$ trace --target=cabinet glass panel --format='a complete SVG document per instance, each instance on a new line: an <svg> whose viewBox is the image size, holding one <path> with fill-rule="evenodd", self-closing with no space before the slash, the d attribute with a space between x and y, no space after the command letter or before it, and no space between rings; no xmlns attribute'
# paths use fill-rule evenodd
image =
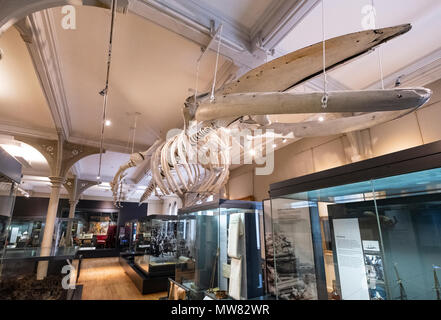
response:
<svg viewBox="0 0 441 320"><path fill-rule="evenodd" d="M374 180L373 186L378 196L376 202L383 241L385 277L388 290L388 299L431 300L441 300L441 288L440 284L441 270L441 169L435 169L387 178Z"/></svg>
<svg viewBox="0 0 441 320"><path fill-rule="evenodd" d="M132 231L134 253L135 253L134 261L137 266L146 272L153 272L157 270L171 270L174 274L175 265L177 260L176 253L177 242L176 241L178 226L179 222L176 216L159 216L155 215L132 223Z"/></svg>
<svg viewBox="0 0 441 320"><path fill-rule="evenodd" d="M5 249L8 244L8 241L10 221L14 204L15 196L15 183L7 181L3 181L0 176L0 259L3 255Z"/></svg>
<svg viewBox="0 0 441 320"><path fill-rule="evenodd" d="M268 275L269 291L281 299L341 299L348 300L441 299L441 287L439 281L441 262L441 169L429 170L288 195L271 199L272 213L272 231L270 245L272 245L274 260L268 262ZM271 256L271 250L267 250L267 254Z"/></svg>
<svg viewBox="0 0 441 320"><path fill-rule="evenodd" d="M218 287L218 279L216 275L218 271L218 265L217 261L218 257L218 248L219 208L188 213L180 216L180 222L177 234L177 252L178 262L176 270L176 281L185 286L197 295L201 295L204 290Z"/></svg>
<svg viewBox="0 0 441 320"><path fill-rule="evenodd" d="M264 295L264 281L263 274L264 262L261 255L261 249L264 245L262 231L263 215L260 203L241 201L220 200L211 204L212 209L208 204L201 209L193 208L186 209L185 213L181 212L179 216L181 222L178 226L177 249L178 263L176 271L176 281L184 285L193 293L195 299L201 299L206 295L214 299L251 299Z"/></svg>
<svg viewBox="0 0 441 320"><path fill-rule="evenodd" d="M40 246L43 236L45 222L45 218L20 218L12 218L10 223L7 244L6 248L9 250L13 249L28 248L36 248Z"/></svg>

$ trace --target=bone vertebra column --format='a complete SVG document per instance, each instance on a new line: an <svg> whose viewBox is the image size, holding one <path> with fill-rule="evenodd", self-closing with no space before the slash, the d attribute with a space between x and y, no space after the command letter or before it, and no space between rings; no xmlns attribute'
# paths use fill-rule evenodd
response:
<svg viewBox="0 0 441 320"><path fill-rule="evenodd" d="M51 253L53 238L56 217L57 215L59 200L60 193L60 189L65 179L61 177L49 177L51 182L51 192L49 204L45 223L43 239L41 245L41 251L40 256L49 256ZM48 261L41 261L38 263L37 276L37 280L41 280L45 278L47 274L48 266Z"/></svg>

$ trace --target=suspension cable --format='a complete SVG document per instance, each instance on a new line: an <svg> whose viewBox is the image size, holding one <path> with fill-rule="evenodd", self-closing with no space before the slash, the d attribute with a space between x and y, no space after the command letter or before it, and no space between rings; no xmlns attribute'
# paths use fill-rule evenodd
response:
<svg viewBox="0 0 441 320"><path fill-rule="evenodd" d="M218 65L220 52L220 48L222 40L222 36L223 26L222 24L220 27L218 38L219 37L218 41L218 45L216 57L216 61L214 73L214 77L212 87L210 99L211 103L215 101L215 94L214 96L215 90L217 77Z"/></svg>
<svg viewBox="0 0 441 320"><path fill-rule="evenodd" d="M322 108L327 108L328 100L328 83L327 79L326 62L326 48L325 27L325 11L324 0L322 0L322 33L323 53L323 91L322 104Z"/></svg>
<svg viewBox="0 0 441 320"><path fill-rule="evenodd" d="M138 116L141 114L137 112L135 112L135 116L133 130L132 145L131 152L133 155L134 151L135 139L137 126L137 122Z"/></svg>
<svg viewBox="0 0 441 320"><path fill-rule="evenodd" d="M111 15L110 36L108 49L107 66L105 87L100 93L103 97L103 102L102 121L101 128L100 147L99 166L97 179L100 180L101 178L102 156L103 154L103 145L105 126L107 112L108 100L108 92L109 86L110 72L112 53L113 36L114 34L115 20L117 4L117 0L112 0L111 5Z"/></svg>
<svg viewBox="0 0 441 320"><path fill-rule="evenodd" d="M383 65L381 52L381 48L379 47L377 51L379 67L379 70L381 82L381 87L384 91L385 88L384 79ZM374 29L378 28L377 27L377 13L374 1L375 0L371 0L371 5L373 12L374 25Z"/></svg>

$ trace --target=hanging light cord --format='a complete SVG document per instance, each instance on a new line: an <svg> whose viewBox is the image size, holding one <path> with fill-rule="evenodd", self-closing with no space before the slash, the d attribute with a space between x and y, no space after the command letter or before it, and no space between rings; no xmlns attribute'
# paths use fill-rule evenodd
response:
<svg viewBox="0 0 441 320"><path fill-rule="evenodd" d="M328 83L327 79L326 62L326 49L325 28L325 13L324 0L322 0L322 32L323 52L323 91L322 104L322 108L327 108L328 100Z"/></svg>
<svg viewBox="0 0 441 320"><path fill-rule="evenodd" d="M378 59L380 76L381 82L381 86L383 90L385 89L384 78L383 67L381 51L381 50L380 46L377 50ZM375 6L374 0L371 0L371 6L373 11L374 21L374 29L378 28L377 27L377 26L376 19L377 21L376 14L377 14Z"/></svg>
<svg viewBox="0 0 441 320"><path fill-rule="evenodd" d="M100 149L99 164L98 175L97 179L101 179L102 156L103 152L103 144L106 118L108 101L108 94L109 84L110 72L112 53L112 48L114 31L115 17L116 16L117 0L112 0L111 7L111 18L110 35L108 51L107 63L107 67L105 87L100 93L103 97L103 101L102 122L101 126Z"/></svg>
<svg viewBox="0 0 441 320"><path fill-rule="evenodd" d="M215 91L217 76L218 67L220 51L221 41L222 43L222 37L223 25L221 25L220 28L219 33L218 46L217 51L215 68L214 72L214 76L211 93L210 100L212 102L216 101L215 100L215 94L214 96Z"/></svg>

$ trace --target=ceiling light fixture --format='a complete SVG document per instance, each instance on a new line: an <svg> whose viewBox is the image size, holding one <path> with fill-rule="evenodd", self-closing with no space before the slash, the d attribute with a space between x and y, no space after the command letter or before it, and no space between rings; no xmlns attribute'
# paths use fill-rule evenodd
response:
<svg viewBox="0 0 441 320"><path fill-rule="evenodd" d="M110 120L105 120L105 126L110 126L112 123Z"/></svg>
<svg viewBox="0 0 441 320"><path fill-rule="evenodd" d="M274 144L272 145L274 149L275 148L277 147L277 144Z"/></svg>
<svg viewBox="0 0 441 320"><path fill-rule="evenodd" d="M250 155L254 156L256 153L257 152L253 149L252 149L249 151Z"/></svg>
<svg viewBox="0 0 441 320"><path fill-rule="evenodd" d="M323 116L320 116L318 119L319 122L323 122L325 120Z"/></svg>
<svg viewBox="0 0 441 320"><path fill-rule="evenodd" d="M282 140L282 143L286 143L287 141L286 137L285 139Z"/></svg>

